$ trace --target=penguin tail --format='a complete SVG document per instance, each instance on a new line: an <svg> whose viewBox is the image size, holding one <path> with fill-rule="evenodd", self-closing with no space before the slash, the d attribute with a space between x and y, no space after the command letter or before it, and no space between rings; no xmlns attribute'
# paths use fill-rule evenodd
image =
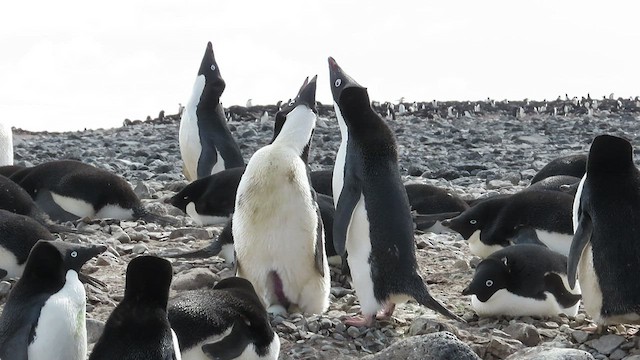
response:
<svg viewBox="0 0 640 360"><path fill-rule="evenodd" d="M207 246L206 247L190 251L177 253L171 252L167 252L159 255L163 257L174 258L197 259L208 258L219 254L221 250L221 246L219 242L216 241Z"/></svg>
<svg viewBox="0 0 640 360"><path fill-rule="evenodd" d="M43 224L50 232L55 233L61 233L80 234L87 235L94 234L95 232L91 230L73 228L68 226L60 225L51 222L47 222Z"/></svg>
<svg viewBox="0 0 640 360"><path fill-rule="evenodd" d="M152 213L147 210L143 207L133 208L134 214L134 218L141 219L145 221L159 224L165 226L167 225L178 226L180 222L176 219L170 217Z"/></svg>
<svg viewBox="0 0 640 360"><path fill-rule="evenodd" d="M417 286L417 294L413 295L414 299L421 305L425 306L449 318L457 321L462 323L466 323L466 321L457 315L453 313L445 307L438 301L431 296L428 291L425 284L421 280L418 288Z"/></svg>
<svg viewBox="0 0 640 360"><path fill-rule="evenodd" d="M85 274L81 272L78 272L78 278L82 283L89 284L103 291L108 291L108 287L107 284L89 275Z"/></svg>

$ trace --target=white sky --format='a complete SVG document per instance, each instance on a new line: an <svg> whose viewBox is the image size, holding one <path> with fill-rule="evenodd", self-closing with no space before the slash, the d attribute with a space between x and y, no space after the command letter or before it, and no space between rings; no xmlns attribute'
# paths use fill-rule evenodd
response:
<svg viewBox="0 0 640 360"><path fill-rule="evenodd" d="M178 103L187 103L207 41L211 41L226 87L221 99L225 106L242 105L251 97L254 104L272 104L293 96L307 75L319 74L318 101L330 103L327 57L332 55L344 70L369 89L372 100L438 100L523 99L555 99L558 95L583 96L604 96L612 92L623 97L640 95L640 1L483 1L475 0L445 1L417 0L356 1L210 0L186 1L151 0L73 1L25 1L2 1L0 28L0 121L25 129L54 131L119 126L125 118L143 119L164 109L168 115L177 111Z"/></svg>

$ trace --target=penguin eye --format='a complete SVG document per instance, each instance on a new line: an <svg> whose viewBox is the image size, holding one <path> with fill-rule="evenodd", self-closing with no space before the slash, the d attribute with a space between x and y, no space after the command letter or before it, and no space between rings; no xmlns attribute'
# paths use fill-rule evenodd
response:
<svg viewBox="0 0 640 360"><path fill-rule="evenodd" d="M486 283L485 283L487 287L491 287L493 285L493 281L491 280L487 280Z"/></svg>
<svg viewBox="0 0 640 360"><path fill-rule="evenodd" d="M336 79L334 85L336 86L334 87L339 87L341 84L342 80L340 79Z"/></svg>
<svg viewBox="0 0 640 360"><path fill-rule="evenodd" d="M477 220L473 219L469 221L470 224L475 225L477 222Z"/></svg>
<svg viewBox="0 0 640 360"><path fill-rule="evenodd" d="M210 67L211 70L214 71L216 70L216 68L215 64L212 64Z"/></svg>
<svg viewBox="0 0 640 360"><path fill-rule="evenodd" d="M74 258L77 257L78 253L77 255L77 251L72 251L70 255L70 256Z"/></svg>
<svg viewBox="0 0 640 360"><path fill-rule="evenodd" d="M295 104L295 100L291 100L288 105L291 106L293 106Z"/></svg>
<svg viewBox="0 0 640 360"><path fill-rule="evenodd" d="M188 198L188 196L184 196L184 198L182 199L187 200Z"/></svg>

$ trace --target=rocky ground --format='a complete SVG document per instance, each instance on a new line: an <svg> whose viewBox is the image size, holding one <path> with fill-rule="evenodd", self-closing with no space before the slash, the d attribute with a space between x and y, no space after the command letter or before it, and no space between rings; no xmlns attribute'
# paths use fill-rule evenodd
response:
<svg viewBox="0 0 640 360"><path fill-rule="evenodd" d="M277 316L271 320L282 341L281 359L339 359L360 358L374 353L373 358L441 358L428 353L437 347L423 345L444 339L466 343L481 359L540 359L542 351L549 348L583 349L597 359L640 359L640 343L636 337L638 326L618 326L605 335L594 335L584 330L591 323L582 311L574 318L478 318L471 309L469 299L459 294L471 279L478 258L471 255L464 240L457 234L416 234L420 272L427 282L431 294L469 322L462 324L446 319L430 310L412 303L399 306L390 321L380 322L372 329L344 327L342 318L359 310L358 301L347 283L332 269L331 307L325 314L310 316L291 314L287 317ZM63 133L31 133L17 130L14 134L16 164L31 165L55 159L77 159L111 171L127 179L150 210L174 216L182 223L177 228L131 221L81 221L75 225L96 230L96 234L87 236L64 235L70 241L108 243L109 251L84 266L85 270L108 284L108 291L88 287L88 316L91 341L123 295L126 264L141 253L155 254L170 249L192 249L204 246L221 231L220 227L198 227L180 211L162 202L187 184L181 173L182 166L178 142L178 120L168 117L163 120L153 120L113 129ZM388 123L397 135L401 172L406 179L426 182L448 188L463 198L475 198L493 193L513 193L527 186L535 173L551 160L559 156L586 152L594 136L603 133L623 135L638 145L638 113L610 113L603 111L592 115L569 116L529 115L517 119L508 113L491 113L453 118L422 118L406 114ZM192 261L175 259L172 292L214 285L219 279L233 275L231 269L217 258ZM329 109L319 118L309 161L313 169L331 168L339 144L340 134L333 114ZM271 137L273 121L233 121L229 124L247 161L255 150L267 144ZM589 354L573 350L552 350L556 355L563 354L576 359L591 359ZM0 289L3 304L13 281L2 281ZM454 335L426 335L446 330ZM259 119L262 111L256 111L254 118ZM469 354L457 358L475 358Z"/></svg>

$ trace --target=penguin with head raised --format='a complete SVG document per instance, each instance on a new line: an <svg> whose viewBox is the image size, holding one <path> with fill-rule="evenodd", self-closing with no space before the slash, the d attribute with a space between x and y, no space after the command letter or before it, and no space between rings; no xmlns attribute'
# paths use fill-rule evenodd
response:
<svg viewBox="0 0 640 360"><path fill-rule="evenodd" d="M310 81L306 80L295 99L289 102L276 117L276 124L283 115L286 119L273 143L258 150L250 159L237 190L232 230L237 262L237 275L250 281L270 312L281 312L290 307L305 313L319 314L325 311L329 304L330 278L324 247L324 232L315 193L310 184L308 168L303 158L309 146L316 120L315 94L316 90L316 76Z"/></svg>
<svg viewBox="0 0 640 360"><path fill-rule="evenodd" d="M124 297L108 318L101 336L94 347L89 360L109 360L113 359L126 360L181 360L181 355L176 336L170 326L167 315L167 308L169 293L173 270L170 262L162 258L151 256L140 256L132 260L127 267Z"/></svg>
<svg viewBox="0 0 640 360"><path fill-rule="evenodd" d="M573 213L575 232L568 259L568 273L570 284L574 286L577 275L582 291L585 312L600 326L627 323L640 323L640 283L637 279L636 269L640 266L640 243L638 239L640 232L640 172L633 163L633 148L630 142L622 138L609 135L600 135L593 140L588 156L585 176L582 179L575 197Z"/></svg>
<svg viewBox="0 0 640 360"><path fill-rule="evenodd" d="M228 127L223 108L220 102L220 97L224 90L226 85L221 76L218 65L215 60L211 42L209 42L202 60L193 89L192 95L181 117L179 132L179 143L184 166L183 171L188 181L192 181L216 173L225 169L244 166L244 161L239 148Z"/></svg>
<svg viewBox="0 0 640 360"><path fill-rule="evenodd" d="M271 327L266 309L249 281L238 277L230 277L222 280L211 289L202 289L182 292L169 300L168 317L172 327L175 331L181 350L183 360L236 359L274 360L278 358L281 340Z"/></svg>
<svg viewBox="0 0 640 360"><path fill-rule="evenodd" d="M412 216L406 191L401 179L398 167L397 145L392 131L372 108L366 88L362 87L343 71L333 58L329 58L330 81L334 102L334 106L342 137L333 172L333 191L336 208L334 223L334 245L339 254L344 255L346 251L354 287L361 306L363 318L347 319L346 324L360 326L371 326L377 311L384 307L382 316L391 316L396 303L414 299L419 303L453 319L464 321L448 310L440 303L431 297L423 280L419 274L415 251Z"/></svg>
<svg viewBox="0 0 640 360"><path fill-rule="evenodd" d="M567 277L567 257L544 247L531 244L520 244L509 246L490 255L479 263L472 281L462 294L471 296L472 307L481 316L497 316L501 315L516 316L555 316L559 314L565 314L569 316L575 316L578 312L580 296L580 289L570 289Z"/></svg>
<svg viewBox="0 0 640 360"><path fill-rule="evenodd" d="M106 250L104 245L88 245L72 244L59 241L50 241L40 240L31 250L22 276L10 293L0 318L0 358L22 360L86 360L87 344L86 323L85 319L86 297L85 288L78 278L80 267L90 259Z"/></svg>
<svg viewBox="0 0 640 360"><path fill-rule="evenodd" d="M62 221L72 221L84 217L111 218L124 220L133 219L142 219L146 221L170 224L175 223L174 219L150 213L146 210L128 182L119 176L103 169L74 160L61 160L47 162L31 167L22 169L11 175L10 179L20 185L51 218Z"/></svg>

